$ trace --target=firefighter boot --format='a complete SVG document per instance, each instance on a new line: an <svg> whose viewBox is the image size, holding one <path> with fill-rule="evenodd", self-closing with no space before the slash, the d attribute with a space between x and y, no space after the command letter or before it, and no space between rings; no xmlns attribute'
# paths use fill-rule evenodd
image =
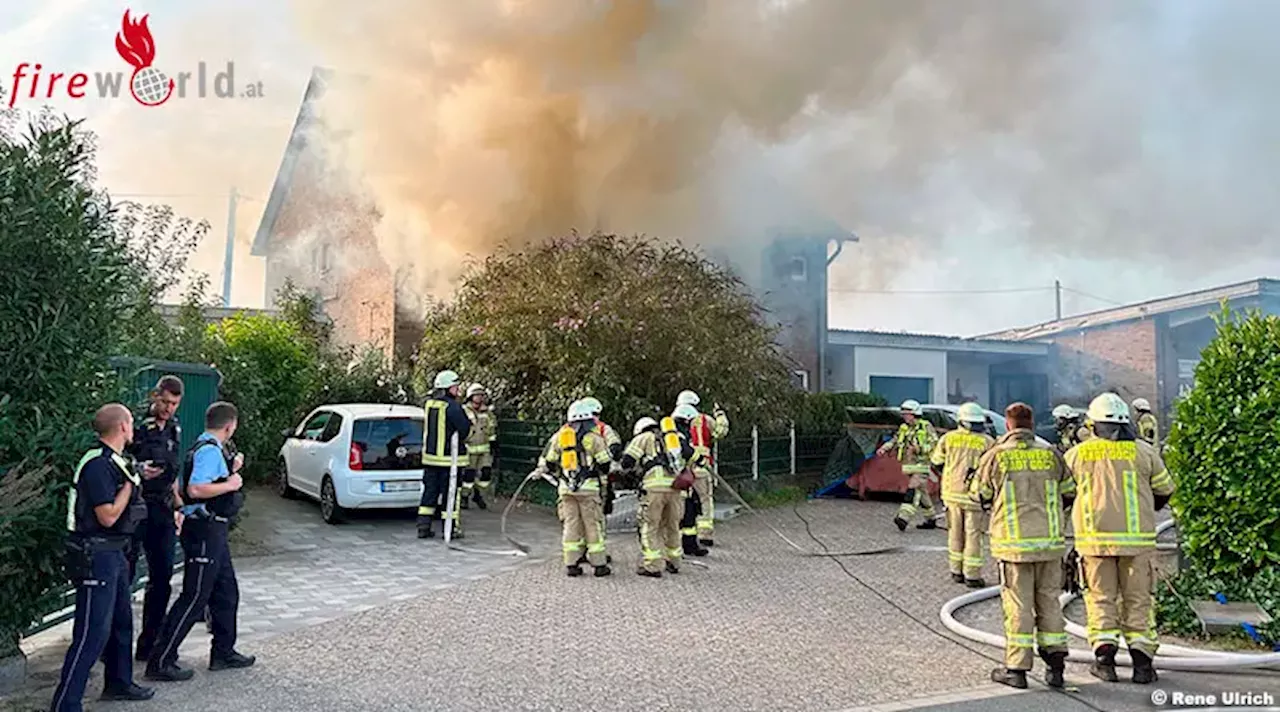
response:
<svg viewBox="0 0 1280 712"><path fill-rule="evenodd" d="M602 565L594 567L594 577L605 577L611 575L612 572L610 567L607 565Z"/></svg>
<svg viewBox="0 0 1280 712"><path fill-rule="evenodd" d="M575 565L571 565L566 567L566 572L569 577L578 577L582 575L582 570L579 566Z"/></svg>
<svg viewBox="0 0 1280 712"><path fill-rule="evenodd" d="M1115 658L1117 651L1117 646L1113 644L1104 644L1095 649L1095 660L1090 667L1090 673L1099 679L1109 682L1118 682L1118 677L1115 665Z"/></svg>
<svg viewBox="0 0 1280 712"><path fill-rule="evenodd" d="M1045 684L1050 687L1062 689L1065 685L1064 675L1067 652L1060 652L1046 653L1040 650L1040 656L1045 662L1047 666L1047 671L1045 677Z"/></svg>
<svg viewBox="0 0 1280 712"><path fill-rule="evenodd" d="M1154 667L1152 657L1141 651L1130 648L1129 652L1132 660L1132 681L1137 684L1149 684L1158 680L1158 676Z"/></svg>
<svg viewBox="0 0 1280 712"><path fill-rule="evenodd" d="M908 523L906 520L899 516L895 516L893 520L894 523L900 531L904 531L907 527Z"/></svg>
<svg viewBox="0 0 1280 712"><path fill-rule="evenodd" d="M966 580L962 573L951 573L951 580L955 583L963 584Z"/></svg>
<svg viewBox="0 0 1280 712"><path fill-rule="evenodd" d="M480 510L487 510L487 503L482 496L480 490L476 489L473 494L473 499L475 503Z"/></svg>
<svg viewBox="0 0 1280 712"><path fill-rule="evenodd" d="M471 497L464 494L459 493L460 495L459 505L460 509L465 510L469 510Z"/></svg>
<svg viewBox="0 0 1280 712"><path fill-rule="evenodd" d="M981 578L975 578L971 579L965 579L964 582L967 587L971 589L978 589L985 588L986 586L985 580Z"/></svg>
<svg viewBox="0 0 1280 712"><path fill-rule="evenodd" d="M1008 669L1003 667L999 667L992 670L990 677L992 681L1018 689L1027 689L1028 685L1026 675L1026 671Z"/></svg>
<svg viewBox="0 0 1280 712"><path fill-rule="evenodd" d="M927 518L920 524L915 528L925 530L937 529L938 527L936 519L932 518Z"/></svg>
<svg viewBox="0 0 1280 712"><path fill-rule="evenodd" d="M675 574L679 574L680 572L679 568L675 564L668 560L665 564L665 569L668 573Z"/></svg>
<svg viewBox="0 0 1280 712"><path fill-rule="evenodd" d="M694 556L705 556L709 554L709 550L700 546L697 539L696 535L682 535L682 545L684 554Z"/></svg>
<svg viewBox="0 0 1280 712"><path fill-rule="evenodd" d="M699 543L706 548L710 548L714 546L714 541L709 538L700 538Z"/></svg>
<svg viewBox="0 0 1280 712"><path fill-rule="evenodd" d="M419 521L417 525L417 538L422 539L428 539L436 537L431 523L429 520L425 522Z"/></svg>
<svg viewBox="0 0 1280 712"><path fill-rule="evenodd" d="M636 573L641 576L653 578L662 578L662 572L658 571L650 571L643 568L639 568Z"/></svg>

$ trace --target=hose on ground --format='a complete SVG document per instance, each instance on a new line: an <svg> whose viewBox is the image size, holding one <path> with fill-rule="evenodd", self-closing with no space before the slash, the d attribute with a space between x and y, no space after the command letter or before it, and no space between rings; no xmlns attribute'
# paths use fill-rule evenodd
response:
<svg viewBox="0 0 1280 712"><path fill-rule="evenodd" d="M1270 669L1280 665L1280 653L1235 653L1172 645L1161 645L1154 664L1158 669L1209 672L1237 672L1249 670ZM1006 642L1002 636L973 628L957 621L954 613L964 607L1000 596L1000 586L993 586L956 597L946 602L939 613L941 621L947 629L967 640L1003 648ZM1074 648L1069 651L1068 660L1079 663L1090 663L1094 661L1093 652ZM1085 628L1067 620L1067 632L1079 638L1086 638ZM1116 659L1117 666L1132 667L1132 662L1123 645ZM1157 525L1157 534L1176 526L1171 519ZM1058 600L1064 608L1076 595L1065 594ZM1171 547L1165 546L1160 548L1176 548L1176 542Z"/></svg>

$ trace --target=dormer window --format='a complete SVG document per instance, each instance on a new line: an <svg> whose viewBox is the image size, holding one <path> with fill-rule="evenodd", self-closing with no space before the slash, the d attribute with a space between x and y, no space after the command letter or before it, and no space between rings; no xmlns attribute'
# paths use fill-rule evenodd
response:
<svg viewBox="0 0 1280 712"><path fill-rule="evenodd" d="M788 274L792 281L801 282L806 281L808 277L807 263L807 259L802 256L792 257L789 265Z"/></svg>

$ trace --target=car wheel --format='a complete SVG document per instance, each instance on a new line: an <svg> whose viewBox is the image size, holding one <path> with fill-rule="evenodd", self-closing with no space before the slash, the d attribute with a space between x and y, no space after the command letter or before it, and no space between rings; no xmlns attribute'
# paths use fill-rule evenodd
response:
<svg viewBox="0 0 1280 712"><path fill-rule="evenodd" d="M323 479L321 487L320 506L322 518L328 524L339 524L345 520L345 512L338 502L335 488L332 478L327 475Z"/></svg>
<svg viewBox="0 0 1280 712"><path fill-rule="evenodd" d="M276 492L279 496L285 499L297 499L298 491L290 486L287 465L282 458L278 463L277 472Z"/></svg>

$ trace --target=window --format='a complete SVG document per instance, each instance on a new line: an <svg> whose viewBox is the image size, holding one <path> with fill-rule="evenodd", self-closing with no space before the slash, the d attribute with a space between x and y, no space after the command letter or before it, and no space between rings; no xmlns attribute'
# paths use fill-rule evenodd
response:
<svg viewBox="0 0 1280 712"><path fill-rule="evenodd" d="M789 267L788 274L791 280L799 282L808 280L807 267L807 259L802 256L796 256L791 259Z"/></svg>
<svg viewBox="0 0 1280 712"><path fill-rule="evenodd" d="M381 418L356 420L353 425L352 446L360 452L363 470L396 470L421 468L421 460L423 429L423 420L419 418Z"/></svg>
<svg viewBox="0 0 1280 712"><path fill-rule="evenodd" d="M792 381L794 386L804 391L809 392L809 372L806 370L796 370L792 372Z"/></svg>
<svg viewBox="0 0 1280 712"><path fill-rule="evenodd" d="M320 436L323 432L331 413L323 411L312 416L303 427L302 438L308 440L318 440Z"/></svg>
<svg viewBox="0 0 1280 712"><path fill-rule="evenodd" d="M333 438L337 436L341 429L343 421L342 416L334 412L329 418L325 426L323 431L317 439L321 442L330 442Z"/></svg>
<svg viewBox="0 0 1280 712"><path fill-rule="evenodd" d="M913 399L923 404L931 401L933 379L929 378L884 376L869 376L869 388L872 393L883 397L891 405L897 405L908 399Z"/></svg>

